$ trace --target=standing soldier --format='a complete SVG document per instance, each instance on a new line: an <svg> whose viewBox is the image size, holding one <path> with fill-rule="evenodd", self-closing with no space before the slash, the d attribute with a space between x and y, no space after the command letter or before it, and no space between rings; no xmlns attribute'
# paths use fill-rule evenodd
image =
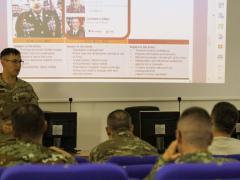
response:
<svg viewBox="0 0 240 180"><path fill-rule="evenodd" d="M25 104L34 104L38 105L38 98L31 85L27 82L17 77L20 71L21 67L21 65L23 62L21 59L21 55L19 51L17 49L13 48L7 48L3 50L2 51L0 55L1 63L3 68L3 72L1 73L0 74L0 112L1 114L3 110L7 110L6 111L10 109L14 106Z"/></svg>

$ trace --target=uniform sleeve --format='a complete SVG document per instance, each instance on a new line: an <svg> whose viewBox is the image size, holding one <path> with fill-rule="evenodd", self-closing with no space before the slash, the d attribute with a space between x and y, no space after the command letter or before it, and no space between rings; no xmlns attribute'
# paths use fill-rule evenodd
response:
<svg viewBox="0 0 240 180"><path fill-rule="evenodd" d="M31 104L39 105L38 104L38 99L39 99L34 90L32 88L32 95Z"/></svg>
<svg viewBox="0 0 240 180"><path fill-rule="evenodd" d="M165 161L161 156L156 163L154 165L150 173L149 174L144 180L150 180L154 179L155 176L157 171L164 165L168 163L169 162Z"/></svg>
<svg viewBox="0 0 240 180"><path fill-rule="evenodd" d="M28 91L31 91L29 92L31 95L31 99L29 103L32 104L39 105L38 102L39 99L33 88L31 84L27 82L25 82L26 86L28 86L27 90L28 88Z"/></svg>
<svg viewBox="0 0 240 180"><path fill-rule="evenodd" d="M89 158L90 162L98 162L97 157L97 149L95 146L95 148L91 150Z"/></svg>
<svg viewBox="0 0 240 180"><path fill-rule="evenodd" d="M63 163L71 164L76 163L76 162L75 158L71 155L67 153L63 150L56 150L56 148L48 148L49 157L45 159L42 160L42 163L50 163L54 164Z"/></svg>

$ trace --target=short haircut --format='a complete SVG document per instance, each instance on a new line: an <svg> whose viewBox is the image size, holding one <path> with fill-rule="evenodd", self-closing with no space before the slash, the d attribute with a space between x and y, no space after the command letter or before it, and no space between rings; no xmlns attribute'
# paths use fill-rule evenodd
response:
<svg viewBox="0 0 240 180"><path fill-rule="evenodd" d="M117 110L116 110L110 113L107 118L107 124L113 131L124 130L129 130L132 125L131 116L126 111L119 109Z"/></svg>
<svg viewBox="0 0 240 180"><path fill-rule="evenodd" d="M38 137L44 133L45 127L44 114L43 112L37 105L33 104L25 104L21 106L20 106L13 110L10 117L12 121L14 133L15 133L15 137L20 138L21 138L24 136L26 136L34 138Z"/></svg>
<svg viewBox="0 0 240 180"><path fill-rule="evenodd" d="M228 102L219 102L214 106L211 114L214 124L215 128L220 131L231 135L239 119L239 113L236 107L232 104Z"/></svg>
<svg viewBox="0 0 240 180"><path fill-rule="evenodd" d="M0 56L1 60L4 56L7 56L11 54L17 55L21 55L20 51L15 48L6 48L2 50Z"/></svg>
<svg viewBox="0 0 240 180"><path fill-rule="evenodd" d="M212 125L210 116L208 112L204 109L200 107L192 107L187 109L182 113L180 118L178 122L178 129L181 133L183 140L190 145L196 147L200 148L207 147L211 143L212 137Z"/></svg>

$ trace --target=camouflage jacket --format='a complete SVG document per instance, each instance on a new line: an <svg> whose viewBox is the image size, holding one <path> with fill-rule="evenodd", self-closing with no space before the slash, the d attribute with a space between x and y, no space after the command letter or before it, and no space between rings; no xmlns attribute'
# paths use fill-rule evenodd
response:
<svg viewBox="0 0 240 180"><path fill-rule="evenodd" d="M1 132L0 133L0 142L5 141L11 138L10 136L6 135ZM0 144L1 146L1 142Z"/></svg>
<svg viewBox="0 0 240 180"><path fill-rule="evenodd" d="M150 180L154 179L154 177L157 171L163 166L169 163L175 163L179 164L184 163L219 163L237 161L233 159L221 158L217 158L213 157L210 153L200 152L196 153L187 154L182 156L181 156L173 162L171 161L164 161L162 157L160 157L153 167L150 173L145 179L146 180Z"/></svg>
<svg viewBox="0 0 240 180"><path fill-rule="evenodd" d="M73 157L67 157L60 153L37 144L32 143L19 140L15 139L12 138L5 141L0 142L0 166L5 166L7 167L12 166L17 164L28 163L46 163L50 164L65 163L74 163L75 161Z"/></svg>
<svg viewBox="0 0 240 180"><path fill-rule="evenodd" d="M27 82L18 78L17 77L17 81L14 87L12 88L9 87L7 83L3 81L2 76L2 74L0 74L0 112L2 112L4 107L5 108L7 109L9 108L7 107L12 108L12 106L17 106L18 104L22 104L29 103L38 105L38 98L31 85Z"/></svg>
<svg viewBox="0 0 240 180"><path fill-rule="evenodd" d="M90 154L90 161L93 162L103 162L107 160L113 156L119 156L132 155L136 156L153 155L158 155L157 150L157 149L146 142L136 137L131 133L128 131L119 131L121 132L114 133L110 139L100 144L94 148L93 149Z"/></svg>

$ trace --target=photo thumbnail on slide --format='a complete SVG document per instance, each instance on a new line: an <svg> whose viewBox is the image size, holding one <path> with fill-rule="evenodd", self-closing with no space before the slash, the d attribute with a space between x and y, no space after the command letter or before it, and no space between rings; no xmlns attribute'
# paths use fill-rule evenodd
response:
<svg viewBox="0 0 240 180"><path fill-rule="evenodd" d="M13 37L26 38L58 38L62 36L62 29L61 31L62 23L62 1L60 0L51 1L37 0L12 0L12 7Z"/></svg>

